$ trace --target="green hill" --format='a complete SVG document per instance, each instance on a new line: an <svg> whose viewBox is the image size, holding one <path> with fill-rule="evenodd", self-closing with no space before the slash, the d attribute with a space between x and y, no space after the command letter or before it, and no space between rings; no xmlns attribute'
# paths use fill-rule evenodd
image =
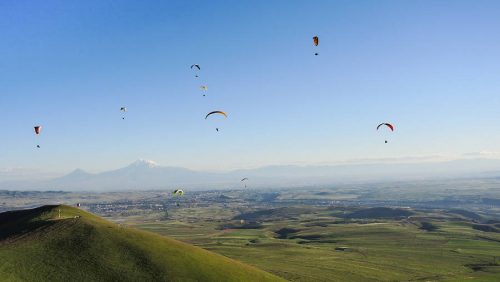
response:
<svg viewBox="0 0 500 282"><path fill-rule="evenodd" d="M36 209L0 213L0 281L283 281L279 278L253 267L191 245L148 232L120 226L78 209L66 206L44 206Z"/></svg>

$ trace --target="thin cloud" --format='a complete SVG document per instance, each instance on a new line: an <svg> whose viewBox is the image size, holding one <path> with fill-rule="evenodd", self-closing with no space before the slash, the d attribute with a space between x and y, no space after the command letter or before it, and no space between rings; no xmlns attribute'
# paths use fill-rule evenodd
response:
<svg viewBox="0 0 500 282"><path fill-rule="evenodd" d="M474 152L464 153L462 156L466 158L476 158L495 159L500 159L500 152L496 151L481 151L477 152Z"/></svg>

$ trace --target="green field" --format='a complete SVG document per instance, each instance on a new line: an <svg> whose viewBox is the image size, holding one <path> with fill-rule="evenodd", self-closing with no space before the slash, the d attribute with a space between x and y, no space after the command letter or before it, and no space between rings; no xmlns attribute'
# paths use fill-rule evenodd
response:
<svg viewBox="0 0 500 282"><path fill-rule="evenodd" d="M66 206L45 206L37 209L0 213L0 281L281 281L281 279L256 268L193 246L155 234L112 223L84 211Z"/></svg>
<svg viewBox="0 0 500 282"><path fill-rule="evenodd" d="M478 231L472 228L472 223L466 219L447 213L436 211L417 211L410 217L375 219L347 219L339 217L346 213L345 209L324 209L313 208L277 209L259 214L260 228L241 229L248 223L231 219L239 213L220 207L181 209L172 212L171 220L160 221L153 218L129 218L126 222L137 227L181 240L258 267L292 281L492 281L500 281L500 233ZM421 230L422 222L427 222L435 231ZM344 250L335 250L344 246ZM275 232L281 231L281 236Z"/></svg>

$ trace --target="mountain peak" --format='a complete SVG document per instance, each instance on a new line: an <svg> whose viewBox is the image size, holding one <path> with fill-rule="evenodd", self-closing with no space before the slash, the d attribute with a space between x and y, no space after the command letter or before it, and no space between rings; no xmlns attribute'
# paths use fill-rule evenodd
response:
<svg viewBox="0 0 500 282"><path fill-rule="evenodd" d="M132 163L129 167L143 167L152 168L160 166L155 162L151 160L148 160L140 159Z"/></svg>

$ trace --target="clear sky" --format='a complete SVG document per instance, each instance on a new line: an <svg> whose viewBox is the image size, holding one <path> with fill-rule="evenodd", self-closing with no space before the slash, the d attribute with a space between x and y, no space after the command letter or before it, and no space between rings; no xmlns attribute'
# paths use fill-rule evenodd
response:
<svg viewBox="0 0 500 282"><path fill-rule="evenodd" d="M140 158L156 160L159 164L212 170L254 167L272 164L316 164L363 158L386 158L429 155L458 155L472 152L500 150L500 1L494 1L221 1L126 1L87 0L33 1L4 0L0 3L0 168L6 169L18 167L54 171L68 171L78 167L91 171L96 171L119 167ZM386 121L394 123L396 130L393 134L375 131L376 124ZM225 110L229 117L225 120L218 117L203 119L210 110ZM189 66L196 63L203 67L197 79ZM42 135L34 136L33 125L43 125ZM204 83L210 87L204 98L198 87ZM119 110L123 105L130 109L123 121ZM320 45L314 48L311 38L319 35Z"/></svg>

